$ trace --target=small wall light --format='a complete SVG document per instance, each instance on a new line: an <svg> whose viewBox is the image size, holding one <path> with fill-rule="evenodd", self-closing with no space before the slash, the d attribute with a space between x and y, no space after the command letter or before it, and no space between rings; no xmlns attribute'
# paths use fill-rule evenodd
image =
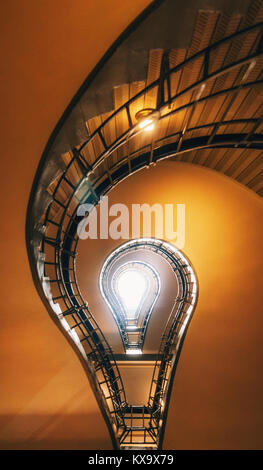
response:
<svg viewBox="0 0 263 470"><path fill-rule="evenodd" d="M135 117L138 122L138 127L146 131L150 131L154 129L157 120L158 120L159 116L159 112L151 108L146 108L142 109L136 113Z"/></svg>

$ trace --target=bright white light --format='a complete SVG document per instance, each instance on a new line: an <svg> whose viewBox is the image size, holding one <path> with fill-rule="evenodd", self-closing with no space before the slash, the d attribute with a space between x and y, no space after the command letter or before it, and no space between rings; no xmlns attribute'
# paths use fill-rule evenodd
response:
<svg viewBox="0 0 263 470"><path fill-rule="evenodd" d="M192 294L196 294L197 290L197 288L196 284L194 284L192 290Z"/></svg>
<svg viewBox="0 0 263 470"><path fill-rule="evenodd" d="M190 315L193 309L193 305L190 305L189 308L188 308L186 313L189 315Z"/></svg>
<svg viewBox="0 0 263 470"><path fill-rule="evenodd" d="M145 126L145 131L148 131L146 132L151 131L153 130L155 126L153 122L152 124L151 124L146 127Z"/></svg>
<svg viewBox="0 0 263 470"><path fill-rule="evenodd" d="M153 130L154 126L154 123L152 119L146 119L142 120L139 124L139 128L141 129L145 129L143 130L149 131Z"/></svg>
<svg viewBox="0 0 263 470"><path fill-rule="evenodd" d="M126 352L127 355L138 355L142 354L142 351L139 349L127 349Z"/></svg>
<svg viewBox="0 0 263 470"><path fill-rule="evenodd" d="M145 277L139 270L135 269L127 269L120 274L117 280L117 288L119 295L126 310L126 314L127 318L134 318L136 312L147 289L147 281Z"/></svg>

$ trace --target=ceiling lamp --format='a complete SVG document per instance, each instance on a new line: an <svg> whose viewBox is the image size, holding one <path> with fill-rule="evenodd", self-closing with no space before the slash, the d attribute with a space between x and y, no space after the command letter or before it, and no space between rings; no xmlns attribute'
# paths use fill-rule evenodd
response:
<svg viewBox="0 0 263 470"><path fill-rule="evenodd" d="M150 131L154 129L157 120L158 120L159 116L159 112L157 111L152 108L145 108L138 111L135 115L135 117L138 122L138 128L146 131Z"/></svg>

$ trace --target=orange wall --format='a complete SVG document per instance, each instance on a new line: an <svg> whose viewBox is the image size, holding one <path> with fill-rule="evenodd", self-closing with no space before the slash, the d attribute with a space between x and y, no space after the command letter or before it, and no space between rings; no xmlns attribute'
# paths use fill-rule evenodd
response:
<svg viewBox="0 0 263 470"><path fill-rule="evenodd" d="M33 180L39 160L50 134L64 110L83 81L108 48L124 29L150 2L146 0L92 0L8 0L0 3L1 93L1 217L1 294L0 365L1 386L0 399L0 448L21 447L25 448L56 447L110 448L111 444L107 430L80 364L74 353L48 316L34 288L28 263L25 242L25 221L27 204Z"/></svg>
<svg viewBox="0 0 263 470"><path fill-rule="evenodd" d="M263 380L262 376L263 362L263 321L262 316L263 294L263 245L262 241L263 221L263 200L248 189L225 177L203 168L193 167L185 169L179 163L172 174L175 200L181 199L186 201L187 217L185 251L196 270L199 281L199 298L197 308L188 331L178 369L170 407L164 444L166 448L237 448L242 449L263 448L262 413Z"/></svg>

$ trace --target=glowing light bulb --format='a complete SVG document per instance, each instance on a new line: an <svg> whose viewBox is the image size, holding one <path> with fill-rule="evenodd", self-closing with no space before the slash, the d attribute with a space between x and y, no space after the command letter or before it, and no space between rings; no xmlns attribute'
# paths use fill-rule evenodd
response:
<svg viewBox="0 0 263 470"><path fill-rule="evenodd" d="M126 352L127 355L141 355L142 353L143 352L139 349L127 349Z"/></svg>
<svg viewBox="0 0 263 470"><path fill-rule="evenodd" d="M160 112L152 108L145 108L140 110L135 114L136 121L137 119L139 129L140 129L144 130L148 132L153 130L160 116Z"/></svg>
<svg viewBox="0 0 263 470"><path fill-rule="evenodd" d="M155 126L153 120L151 119L146 119L142 120L139 124L139 127L140 129L144 129L145 131L149 131L153 130Z"/></svg>
<svg viewBox="0 0 263 470"><path fill-rule="evenodd" d="M146 279L144 275L138 270L132 269L128 269L120 274L117 280L117 285L116 285L119 295L124 306L126 311L127 318L134 318L136 312L140 304L143 297L147 290L148 284Z"/></svg>

